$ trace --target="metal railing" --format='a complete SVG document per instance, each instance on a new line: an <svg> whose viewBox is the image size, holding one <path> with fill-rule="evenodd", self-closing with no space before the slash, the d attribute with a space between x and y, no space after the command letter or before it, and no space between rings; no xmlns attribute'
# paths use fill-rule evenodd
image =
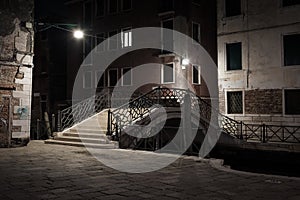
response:
<svg viewBox="0 0 300 200"><path fill-rule="evenodd" d="M209 102L204 100L190 91L186 90L173 88L174 89L164 88L157 88L149 92L112 111L109 111L108 118L108 126L107 134L111 136L114 140L119 140L122 132L126 127L131 126L138 121L147 118L159 105L165 107L178 107L183 104L185 95L189 94L191 98L191 110L193 111L195 106L199 106L200 123L204 129L205 132L210 125L211 117L218 117L218 127L213 127L222 131L223 134L227 134L234 138L246 141L267 142L275 142L296 143L300 143L300 127L296 126L284 126L260 124L247 124L241 121L238 121L219 113L218 109L212 107Z"/></svg>

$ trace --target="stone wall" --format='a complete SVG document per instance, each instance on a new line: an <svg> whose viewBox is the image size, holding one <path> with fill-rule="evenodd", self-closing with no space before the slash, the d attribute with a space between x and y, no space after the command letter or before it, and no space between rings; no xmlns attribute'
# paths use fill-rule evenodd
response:
<svg viewBox="0 0 300 200"><path fill-rule="evenodd" d="M0 4L0 57L0 116L1 120L0 129L0 146L5 146L24 145L29 141L30 133L30 120L32 79L33 57L33 39L34 35L32 14L33 10L33 0L17 0L11 1L3 0Z"/></svg>

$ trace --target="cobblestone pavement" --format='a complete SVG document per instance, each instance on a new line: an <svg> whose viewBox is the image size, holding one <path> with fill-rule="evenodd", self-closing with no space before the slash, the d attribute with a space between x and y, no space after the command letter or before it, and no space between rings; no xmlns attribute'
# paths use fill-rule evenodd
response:
<svg viewBox="0 0 300 200"><path fill-rule="evenodd" d="M110 199L114 200L123 199L137 200L144 199L157 199L161 200L174 199L215 199L236 199L240 200L247 199L278 199L293 200L300 199L300 179L238 173L233 172L229 170L222 170L212 167L208 161L199 161L197 162L192 159L180 159L169 166L158 171L141 174L132 174L120 172L105 166L88 153L84 148L76 147L53 145L47 145L40 141L31 141L27 147L11 149L0 149L0 199L76 199ZM144 157L145 153L141 152L125 151L129 156L134 153ZM111 150L106 150L109 156Z"/></svg>

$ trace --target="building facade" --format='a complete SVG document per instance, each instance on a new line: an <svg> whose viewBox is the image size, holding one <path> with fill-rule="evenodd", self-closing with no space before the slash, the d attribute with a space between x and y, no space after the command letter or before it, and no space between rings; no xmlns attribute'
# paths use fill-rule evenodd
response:
<svg viewBox="0 0 300 200"><path fill-rule="evenodd" d="M150 1L128 0L84 0L78 1L66 1L72 17L72 23L80 24L84 30L86 35L83 42L73 40L69 38L68 45L67 76L67 97L72 100L72 94L74 82L78 70L84 59L98 44L110 37L120 34L118 39L109 41L108 45L96 50L111 52L122 49L134 47L135 36L132 30L137 28L148 27L162 27L180 32L194 39L195 45L201 44L216 63L216 52L216 2L209 0L156 0ZM178 80L175 76L175 71L179 74L186 74L187 79L198 94L204 97L210 97L205 84L201 77L201 66L191 62L185 70L182 66L182 62L183 58L171 52L163 52L158 49L142 49L144 50L133 51L126 55L115 60L104 73L102 77L97 77L97 71L88 71L80 77L83 89L87 91L95 91L95 87L99 90L106 88L117 88L125 90L135 85L140 77L135 73L134 68L141 65L149 63L156 63L162 66L158 69L149 71L149 76L156 77L155 83L142 87L141 91L146 92L159 85L169 87L180 87ZM123 76L126 72L130 76Z"/></svg>
<svg viewBox="0 0 300 200"><path fill-rule="evenodd" d="M33 0L23 1L12 1L4 0L0 2L0 67L0 121L0 146L6 147L18 145L25 145L29 142L30 130L31 106L32 79L34 38L33 21L32 15L34 6Z"/></svg>
<svg viewBox="0 0 300 200"><path fill-rule="evenodd" d="M250 123L260 123L280 125L299 125L300 123L300 53L300 2L296 0L267 0L261 1L239 0L223 0L218 2L217 10L218 14L218 54L219 88L220 106L221 112L235 119Z"/></svg>

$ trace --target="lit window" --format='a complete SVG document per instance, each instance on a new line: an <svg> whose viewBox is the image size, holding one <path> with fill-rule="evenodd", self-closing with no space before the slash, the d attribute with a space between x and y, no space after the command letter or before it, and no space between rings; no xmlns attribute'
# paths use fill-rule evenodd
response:
<svg viewBox="0 0 300 200"><path fill-rule="evenodd" d="M113 87L117 85L118 79L118 70L116 69L110 69L108 73L108 86Z"/></svg>
<svg viewBox="0 0 300 200"><path fill-rule="evenodd" d="M283 0L282 3L283 8L284 7L289 6L300 4L300 0Z"/></svg>
<svg viewBox="0 0 300 200"><path fill-rule="evenodd" d="M109 8L108 9L109 13L112 13L110 14L115 13L118 11L118 0L109 0L108 3L109 7L108 5Z"/></svg>
<svg viewBox="0 0 300 200"><path fill-rule="evenodd" d="M84 71L83 84L83 88L87 89L92 88L92 72L90 71L86 71L85 73Z"/></svg>
<svg viewBox="0 0 300 200"><path fill-rule="evenodd" d="M201 75L200 66L194 65L193 66L193 84L201 84Z"/></svg>
<svg viewBox="0 0 300 200"><path fill-rule="evenodd" d="M193 34L192 36L194 40L195 41L199 43L200 43L201 39L200 24L196 23L192 23L192 34Z"/></svg>
<svg viewBox="0 0 300 200"><path fill-rule="evenodd" d="M300 96L300 89L289 89L291 90L286 90L284 91L285 105L285 114L290 115L299 115L300 113L300 106L299 102Z"/></svg>
<svg viewBox="0 0 300 200"><path fill-rule="evenodd" d="M132 32L131 28L126 28L128 29L123 29L121 33L121 36L122 48L129 47L133 46L132 45Z"/></svg>
<svg viewBox="0 0 300 200"><path fill-rule="evenodd" d="M284 65L287 66L296 65L300 65L300 34L294 34L292 35L287 35L283 36L284 50Z"/></svg>
<svg viewBox="0 0 300 200"><path fill-rule="evenodd" d="M125 11L133 9L132 8L132 0L123 0L122 3L122 10Z"/></svg>
<svg viewBox="0 0 300 200"><path fill-rule="evenodd" d="M122 86L131 86L132 84L132 72L131 68L123 68L122 71Z"/></svg>
<svg viewBox="0 0 300 200"><path fill-rule="evenodd" d="M242 91L238 91L234 92L227 92L227 106L228 114L242 114L243 112L243 95Z"/></svg>
<svg viewBox="0 0 300 200"><path fill-rule="evenodd" d="M96 36L96 40L97 50L98 52L106 50L105 49L105 48L104 44L102 44L101 43L105 40L105 34L103 33L98 34ZM101 44L102 45L98 45L100 44Z"/></svg>
<svg viewBox="0 0 300 200"><path fill-rule="evenodd" d="M115 31L111 31L113 32L109 32L109 41L108 39L109 50L114 50L118 48L118 41L117 37L114 36L119 32Z"/></svg>
<svg viewBox="0 0 300 200"><path fill-rule="evenodd" d="M241 70L242 68L242 45L239 41L239 43L236 43L226 44L226 48L227 66L227 70Z"/></svg>
<svg viewBox="0 0 300 200"><path fill-rule="evenodd" d="M97 17L104 16L105 8L105 0L96 0L96 15Z"/></svg>
<svg viewBox="0 0 300 200"><path fill-rule="evenodd" d="M226 17L236 16L241 14L241 0L225 0L225 5L226 3L225 7Z"/></svg>
<svg viewBox="0 0 300 200"><path fill-rule="evenodd" d="M172 62L171 64L167 64L163 65L162 70L162 83L174 83L174 66Z"/></svg>

